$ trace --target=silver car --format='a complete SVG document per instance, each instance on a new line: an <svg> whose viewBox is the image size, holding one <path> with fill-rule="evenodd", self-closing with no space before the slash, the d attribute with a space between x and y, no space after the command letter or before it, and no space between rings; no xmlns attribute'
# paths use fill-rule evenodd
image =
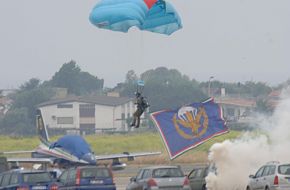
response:
<svg viewBox="0 0 290 190"><path fill-rule="evenodd" d="M141 168L136 177L131 177L130 182L127 187L126 190L191 190L190 186L189 185L189 181L185 175L184 174L180 167L176 166L153 166L151 167Z"/></svg>
<svg viewBox="0 0 290 190"><path fill-rule="evenodd" d="M261 167L256 173L255 175L249 175L250 179L248 184L246 188L248 190L289 190L290 188L290 163L283 164L279 162L269 162Z"/></svg>

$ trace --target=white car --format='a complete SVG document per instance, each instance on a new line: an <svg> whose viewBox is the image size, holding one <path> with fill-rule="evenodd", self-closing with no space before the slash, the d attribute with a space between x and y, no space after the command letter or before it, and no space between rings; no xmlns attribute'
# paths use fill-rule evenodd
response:
<svg viewBox="0 0 290 190"><path fill-rule="evenodd" d="M290 163L270 162L261 167L256 173L255 175L249 175L250 179L248 184L246 188L246 190L290 190Z"/></svg>

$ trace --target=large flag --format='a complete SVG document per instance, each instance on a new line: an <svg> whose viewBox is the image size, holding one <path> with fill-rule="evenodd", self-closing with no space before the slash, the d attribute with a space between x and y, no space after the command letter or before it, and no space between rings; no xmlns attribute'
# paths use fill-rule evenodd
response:
<svg viewBox="0 0 290 190"><path fill-rule="evenodd" d="M183 106L175 110L165 110L152 113L151 116L161 135L163 140L171 159L173 159L187 151L203 143L211 138L228 132L228 129L223 118L222 112L221 108L212 98L200 103L193 103L189 105Z"/></svg>

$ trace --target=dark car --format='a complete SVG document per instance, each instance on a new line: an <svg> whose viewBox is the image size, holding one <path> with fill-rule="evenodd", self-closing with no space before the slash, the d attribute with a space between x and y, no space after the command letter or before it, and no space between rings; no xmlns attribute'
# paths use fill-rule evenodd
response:
<svg viewBox="0 0 290 190"><path fill-rule="evenodd" d="M3 190L53 190L57 190L57 186L56 185L53 181L51 177L49 172L40 170L26 170L18 169L16 170L12 170L4 172L0 174L0 189Z"/></svg>
<svg viewBox="0 0 290 190"><path fill-rule="evenodd" d="M59 190L65 189L76 190L90 190L94 189L95 190L116 190L116 187L113 179L113 175L111 169L107 167L103 166L81 166L79 167L70 168L65 170L64 170L60 176L57 181Z"/></svg>
<svg viewBox="0 0 290 190"><path fill-rule="evenodd" d="M208 172L208 165L202 165L200 166L195 166L188 175L188 180L189 178L190 185L193 190L206 190L206 184L205 177L207 176Z"/></svg>
<svg viewBox="0 0 290 190"><path fill-rule="evenodd" d="M216 174L216 168L214 164L206 164L204 165L198 165L193 167L193 168L188 175L188 177L191 189L194 190L206 190L206 181L205 179L210 172Z"/></svg>

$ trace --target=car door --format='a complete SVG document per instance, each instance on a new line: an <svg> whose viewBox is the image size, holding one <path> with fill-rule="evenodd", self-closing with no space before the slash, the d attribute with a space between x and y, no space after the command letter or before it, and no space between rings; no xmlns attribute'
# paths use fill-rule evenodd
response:
<svg viewBox="0 0 290 190"><path fill-rule="evenodd" d="M254 179L253 177L252 186L252 190L261 190L263 189L262 182L263 178L262 180L262 175L265 167L264 166L260 168L256 173Z"/></svg>
<svg viewBox="0 0 290 190"><path fill-rule="evenodd" d="M3 187L1 188L6 190L9 188L7 188L9 185L11 174L12 173L5 173L3 177L1 185Z"/></svg>
<svg viewBox="0 0 290 190"><path fill-rule="evenodd" d="M265 188L267 185L269 188L270 183L269 182L269 177L270 177L269 175L271 167L272 166L265 166L261 179L260 184L261 182L262 189L266 189Z"/></svg>
<svg viewBox="0 0 290 190"><path fill-rule="evenodd" d="M130 182L128 186L127 185L127 190L142 190L142 185L141 187L139 183L138 183L142 177L144 171L142 168L138 173L136 177L131 179L134 179L131 181Z"/></svg>
<svg viewBox="0 0 290 190"><path fill-rule="evenodd" d="M189 179L191 188L195 190L202 190L203 184L204 184L204 180L205 170L207 168L196 168L194 169L190 172L190 173L188 177Z"/></svg>
<svg viewBox="0 0 290 190"><path fill-rule="evenodd" d="M74 168L72 168L68 170L68 174L66 183L66 187L71 187L76 185L76 169Z"/></svg>
<svg viewBox="0 0 290 190"><path fill-rule="evenodd" d="M67 181L68 174L68 170L67 170L63 172L57 181L58 181L58 186L59 184L60 189L66 189Z"/></svg>
<svg viewBox="0 0 290 190"><path fill-rule="evenodd" d="M147 183L150 176L150 171L149 169L145 169L143 172L143 173L140 179L137 180L138 186L141 187L140 190L147 189Z"/></svg>

